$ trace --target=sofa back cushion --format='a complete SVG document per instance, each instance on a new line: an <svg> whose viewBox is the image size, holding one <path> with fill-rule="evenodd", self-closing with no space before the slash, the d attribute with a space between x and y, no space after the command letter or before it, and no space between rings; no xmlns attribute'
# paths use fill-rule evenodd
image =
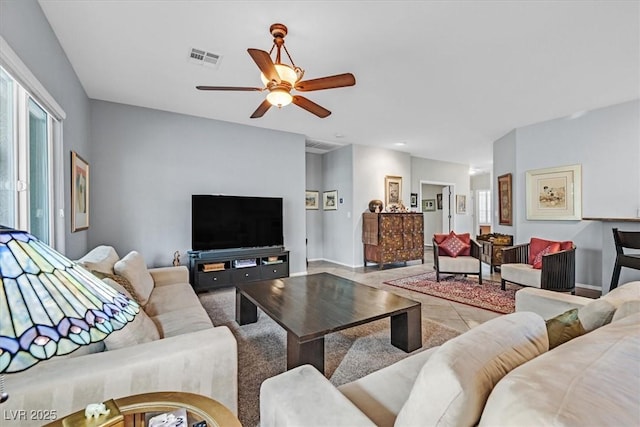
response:
<svg viewBox="0 0 640 427"><path fill-rule="evenodd" d="M114 265L120 258L113 247L104 245L100 245L93 249L76 262L90 271L98 271L103 273L114 274Z"/></svg>
<svg viewBox="0 0 640 427"><path fill-rule="evenodd" d="M132 251L119 261L115 263L114 267L115 273L126 278L132 285L139 303L143 306L147 304L151 293L154 287L154 281L147 269L146 264L142 255L135 251Z"/></svg>
<svg viewBox="0 0 640 427"><path fill-rule="evenodd" d="M414 426L418 425L441 426L460 426L475 425L479 420L487 398L496 383L511 370L548 350L548 341L545 321L535 313L522 312L503 316L490 320L443 344L424 365L419 373L409 397L397 417L395 426Z"/></svg>
<svg viewBox="0 0 640 427"><path fill-rule="evenodd" d="M528 262L530 265L534 265L536 257L538 254L552 244L557 243L560 245L558 250L554 252L568 250L573 248L573 241L562 241L560 242L549 240L532 237L530 240L529 253Z"/></svg>

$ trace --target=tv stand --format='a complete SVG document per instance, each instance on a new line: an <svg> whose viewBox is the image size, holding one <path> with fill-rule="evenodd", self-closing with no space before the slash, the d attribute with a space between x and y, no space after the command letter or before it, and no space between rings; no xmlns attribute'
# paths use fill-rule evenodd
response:
<svg viewBox="0 0 640 427"><path fill-rule="evenodd" d="M275 279L289 276L289 252L282 247L266 247L264 248L230 249L199 251L188 251L189 260L190 282L197 293L235 285L237 283L242 283L254 281Z"/></svg>

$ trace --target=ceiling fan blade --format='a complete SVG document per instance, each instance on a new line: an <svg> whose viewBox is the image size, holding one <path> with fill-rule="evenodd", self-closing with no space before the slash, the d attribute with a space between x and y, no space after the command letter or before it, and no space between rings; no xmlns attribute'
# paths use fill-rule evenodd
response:
<svg viewBox="0 0 640 427"><path fill-rule="evenodd" d="M311 91L335 88L350 86L352 86L356 84L355 77L350 73L341 74L298 82L295 87L296 90L303 91Z"/></svg>
<svg viewBox="0 0 640 427"><path fill-rule="evenodd" d="M263 88L249 87L239 87L217 86L197 86L195 87L199 90L218 91L261 91L265 89Z"/></svg>
<svg viewBox="0 0 640 427"><path fill-rule="evenodd" d="M249 48L248 52L266 78L270 81L274 80L278 83L280 83L280 77L268 53L265 51L257 49Z"/></svg>
<svg viewBox="0 0 640 427"><path fill-rule="evenodd" d="M312 113L321 118L325 118L331 114L332 112L304 97L298 95L294 95L292 102L296 105Z"/></svg>
<svg viewBox="0 0 640 427"><path fill-rule="evenodd" d="M265 99L254 112L250 117L251 118L259 118L263 116L269 109L271 106L270 102Z"/></svg>

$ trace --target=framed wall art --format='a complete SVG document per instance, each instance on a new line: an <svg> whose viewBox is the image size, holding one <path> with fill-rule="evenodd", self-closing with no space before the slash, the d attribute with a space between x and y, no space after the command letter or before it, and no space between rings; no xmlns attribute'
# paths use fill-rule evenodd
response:
<svg viewBox="0 0 640 427"><path fill-rule="evenodd" d="M442 210L443 208L443 197L442 193L438 193L437 195L436 193L436 205L438 210Z"/></svg>
<svg viewBox="0 0 640 427"><path fill-rule="evenodd" d="M435 211L436 209L436 200L434 199L426 199L422 200L422 211L425 212Z"/></svg>
<svg viewBox="0 0 640 427"><path fill-rule="evenodd" d="M467 213L466 200L466 195L456 195L456 213L459 214L465 214Z"/></svg>
<svg viewBox="0 0 640 427"><path fill-rule="evenodd" d="M89 229L89 164L72 150L71 153L71 231L74 232Z"/></svg>
<svg viewBox="0 0 640 427"><path fill-rule="evenodd" d="M526 219L531 220L580 220L582 215L581 206L581 165L570 165L558 167L526 171Z"/></svg>
<svg viewBox="0 0 640 427"><path fill-rule="evenodd" d="M308 210L315 210L319 209L319 192L317 191L311 191L307 190L305 193L305 208Z"/></svg>
<svg viewBox="0 0 640 427"><path fill-rule="evenodd" d="M402 191L402 177L398 176L385 176L385 207L388 208L392 206L396 206L401 203Z"/></svg>
<svg viewBox="0 0 640 427"><path fill-rule="evenodd" d="M418 207L418 194L416 193L411 193L410 206L411 207Z"/></svg>
<svg viewBox="0 0 640 427"><path fill-rule="evenodd" d="M499 217L499 225L512 225L513 221L512 216L513 216L512 201L512 173L508 173L498 177L498 195Z"/></svg>
<svg viewBox="0 0 640 427"><path fill-rule="evenodd" d="M337 190L333 190L331 191L327 191L323 192L323 210L337 210L337 206L338 202L337 197Z"/></svg>

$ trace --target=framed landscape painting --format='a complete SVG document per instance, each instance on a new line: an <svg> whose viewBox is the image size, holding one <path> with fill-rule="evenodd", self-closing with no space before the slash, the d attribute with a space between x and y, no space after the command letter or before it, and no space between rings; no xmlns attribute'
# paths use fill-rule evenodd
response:
<svg viewBox="0 0 640 427"><path fill-rule="evenodd" d="M319 192L317 191L308 191L308 189L305 193L305 208L308 210L315 210L319 209Z"/></svg>
<svg viewBox="0 0 640 427"><path fill-rule="evenodd" d="M581 206L581 165L571 165L542 169L526 171L526 219L531 220L580 220L582 215Z"/></svg>
<svg viewBox="0 0 640 427"><path fill-rule="evenodd" d="M72 226L71 231L74 232L89 229L89 164L75 152L71 150L71 218Z"/></svg>
<svg viewBox="0 0 640 427"><path fill-rule="evenodd" d="M337 190L334 190L330 191L325 191L323 194L323 210L337 210Z"/></svg>
<svg viewBox="0 0 640 427"><path fill-rule="evenodd" d="M512 217L513 213L512 206L512 173L508 173L498 177L498 191L499 213L499 225L512 225Z"/></svg>

